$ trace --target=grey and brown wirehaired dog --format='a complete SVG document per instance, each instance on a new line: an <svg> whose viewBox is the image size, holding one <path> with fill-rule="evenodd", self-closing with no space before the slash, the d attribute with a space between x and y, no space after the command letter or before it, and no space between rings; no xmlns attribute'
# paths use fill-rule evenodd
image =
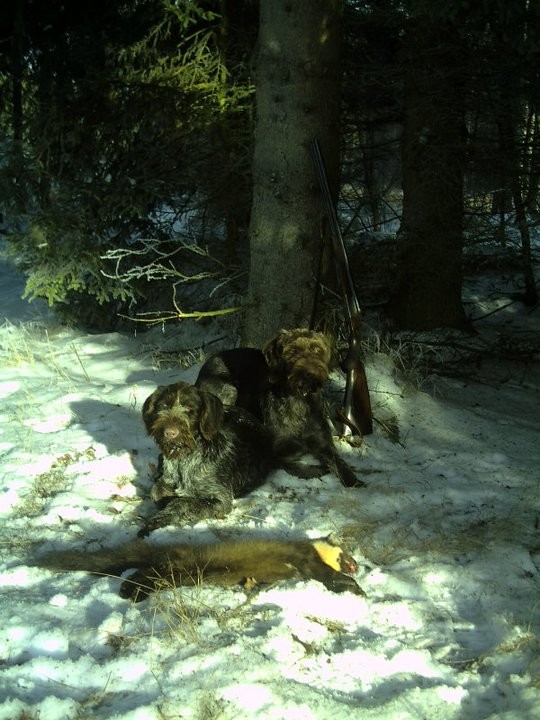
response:
<svg viewBox="0 0 540 720"><path fill-rule="evenodd" d="M260 350L251 348L241 348L223 351L212 356L202 366L195 386L217 395L225 405L235 404L248 410L261 420L266 428L272 433L275 453L281 459L279 465L299 477L316 477L328 472L334 473L345 486L363 486L346 462L339 456L333 442L332 432L324 410L322 388L330 374L331 350L327 337L322 333L304 329L282 330ZM306 454L314 455L319 465L307 465L299 461Z"/></svg>
<svg viewBox="0 0 540 720"><path fill-rule="evenodd" d="M145 523L138 535L143 536L157 528L171 524L194 523L204 518L223 517L232 510L233 498L241 496L263 483L267 475L275 466L272 436L257 419L240 407L225 407L215 395L183 382L170 385L158 387L144 402L142 414L146 429L161 451L159 475L151 491L151 498L162 508Z"/></svg>

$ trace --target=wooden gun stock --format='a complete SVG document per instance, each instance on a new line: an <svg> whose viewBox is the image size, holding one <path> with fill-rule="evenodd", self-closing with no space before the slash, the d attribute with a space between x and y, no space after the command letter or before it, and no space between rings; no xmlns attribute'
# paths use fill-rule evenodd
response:
<svg viewBox="0 0 540 720"><path fill-rule="evenodd" d="M344 404L339 414L343 424L343 435L357 434L366 435L373 432L373 422L371 405L364 365L361 359L360 331L361 327L361 312L351 275L347 256L335 209L332 200L319 143L316 139L310 142L310 152L315 168L324 202L332 237L332 245L338 278L346 305L350 326L349 351L343 363L343 368L346 374L346 384L344 396Z"/></svg>

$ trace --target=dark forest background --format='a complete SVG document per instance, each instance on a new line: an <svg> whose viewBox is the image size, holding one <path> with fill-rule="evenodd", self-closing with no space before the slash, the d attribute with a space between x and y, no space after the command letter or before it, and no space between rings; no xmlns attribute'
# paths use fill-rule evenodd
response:
<svg viewBox="0 0 540 720"><path fill-rule="evenodd" d="M320 130L361 306L377 310L391 328L421 330L443 327L466 329L470 323L460 298L464 274L488 262L520 273L519 303L537 304L534 237L539 220L540 137L540 4L530 0L374 1L297 0L141 0L85 3L15 0L0 9L0 204L5 242L27 280L27 297L43 297L71 321L101 330L209 315L245 308L246 342L256 344L278 326L305 324L310 319L321 252L321 202L307 165L307 143ZM273 237L281 236L285 216L290 239L283 246ZM304 266L307 274L300 293L293 283ZM306 177L302 199L295 167ZM333 284L323 266L324 287ZM265 282L258 301L257 278ZM315 219L305 240L307 219Z"/></svg>

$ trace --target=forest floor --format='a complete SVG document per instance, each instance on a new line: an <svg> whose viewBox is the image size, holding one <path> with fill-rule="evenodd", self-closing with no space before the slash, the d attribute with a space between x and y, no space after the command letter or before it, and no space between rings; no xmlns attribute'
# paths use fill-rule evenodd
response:
<svg viewBox="0 0 540 720"><path fill-rule="evenodd" d="M214 588L170 589L136 605L118 597L119 578L59 573L30 566L37 553L67 548L95 549L129 540L152 509L148 496L157 451L141 422L141 404L158 384L195 380L199 365L164 363L164 349L175 349L177 357L192 357L216 338L229 342L219 325L184 322L161 332L91 334L63 326L40 305L21 302L22 281L6 262L0 266L1 357L0 496L0 720L170 720L174 719L363 720L540 720L540 398L540 308L526 308L513 297L518 276L489 272L468 277L464 299L477 331L475 336L405 337L391 348L372 344L366 368L376 422L374 431L358 448L337 440L340 452L367 483L366 488L344 488L331 474L308 482L276 470L259 489L236 502L230 517L184 528L165 528L154 533L148 542L197 541L233 537L314 537L331 534L342 541L360 565L356 577L367 596L335 595L315 581L285 582L252 591ZM335 374L333 387L341 392L343 378Z"/></svg>

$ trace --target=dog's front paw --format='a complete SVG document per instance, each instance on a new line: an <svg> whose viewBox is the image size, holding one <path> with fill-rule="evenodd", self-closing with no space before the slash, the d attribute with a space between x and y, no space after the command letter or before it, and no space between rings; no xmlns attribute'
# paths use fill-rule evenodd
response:
<svg viewBox="0 0 540 720"><path fill-rule="evenodd" d="M151 499L157 504L158 504L167 499L174 497L175 487L171 485L160 480L160 481L155 482L151 489L150 494Z"/></svg>
<svg viewBox="0 0 540 720"><path fill-rule="evenodd" d="M367 487L366 483L362 480L361 480L356 476L352 473L346 474L341 474L340 479L342 484L346 487L356 487L358 488L363 487Z"/></svg>
<svg viewBox="0 0 540 720"><path fill-rule="evenodd" d="M302 479L310 479L322 477L327 471L327 470L319 465L303 463L299 461L282 462L282 467L290 474Z"/></svg>
<svg viewBox="0 0 540 720"><path fill-rule="evenodd" d="M145 537L156 529L170 525L176 526L194 524L205 519L212 518L225 517L232 508L232 499L220 501L214 498L199 498L184 497L180 498L174 498L167 502L166 507L147 520L138 533L138 537Z"/></svg>
<svg viewBox="0 0 540 720"><path fill-rule="evenodd" d="M160 511L146 521L136 535L140 538L145 538L153 531L159 528L168 526L169 525L177 525L181 523L181 519L177 513L173 515L169 512Z"/></svg>
<svg viewBox="0 0 540 720"><path fill-rule="evenodd" d="M357 476L348 465L347 463L337 456L335 456L329 463L329 469L336 474L342 484L346 487L366 487L366 483Z"/></svg>

